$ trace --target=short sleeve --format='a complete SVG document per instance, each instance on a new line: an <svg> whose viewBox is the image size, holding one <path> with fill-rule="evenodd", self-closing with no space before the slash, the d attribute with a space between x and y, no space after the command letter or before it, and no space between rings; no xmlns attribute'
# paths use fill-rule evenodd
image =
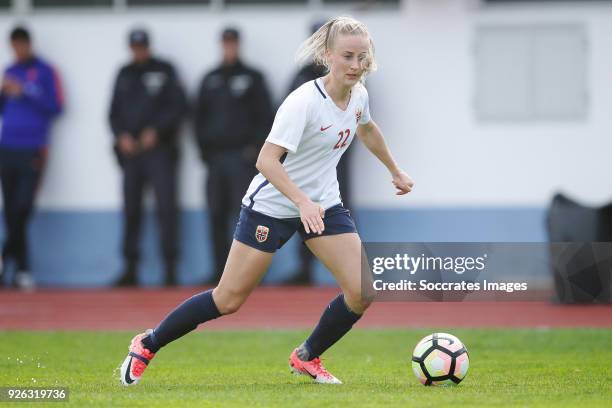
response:
<svg viewBox="0 0 612 408"><path fill-rule="evenodd" d="M295 153L299 145L307 125L309 110L308 95L303 92L299 92L301 88L289 95L281 105L276 114L272 128L266 140L268 142L284 147L292 153Z"/></svg>
<svg viewBox="0 0 612 408"><path fill-rule="evenodd" d="M365 87L362 86L363 94L363 106L361 118L360 117L359 124L362 125L366 124L371 121L371 117L369 109L369 96L367 91Z"/></svg>

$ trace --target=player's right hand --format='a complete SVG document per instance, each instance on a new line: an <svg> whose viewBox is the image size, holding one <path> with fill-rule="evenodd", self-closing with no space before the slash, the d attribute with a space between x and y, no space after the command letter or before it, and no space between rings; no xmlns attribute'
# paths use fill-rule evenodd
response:
<svg viewBox="0 0 612 408"><path fill-rule="evenodd" d="M300 213L300 218L304 226L306 233L315 233L321 235L324 230L324 225L323 218L325 214L325 210L318 204L315 203L310 200L307 200L298 206Z"/></svg>

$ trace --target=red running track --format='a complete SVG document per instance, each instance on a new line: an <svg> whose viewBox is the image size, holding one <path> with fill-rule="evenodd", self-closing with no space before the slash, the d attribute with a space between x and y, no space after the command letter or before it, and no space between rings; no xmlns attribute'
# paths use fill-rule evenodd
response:
<svg viewBox="0 0 612 408"><path fill-rule="evenodd" d="M153 327L176 305L193 294L200 292L203 288L173 289L58 290L39 290L32 293L4 290L0 290L0 330L138 330ZM373 305L357 325L362 328L435 327L603 327L612 328L612 305L557 305L541 302L478 302L452 303L408 302L378 302ZM301 329L313 327L325 306L339 291L334 288L293 288L263 287L257 289L238 313L207 323L204 327L211 329Z"/></svg>

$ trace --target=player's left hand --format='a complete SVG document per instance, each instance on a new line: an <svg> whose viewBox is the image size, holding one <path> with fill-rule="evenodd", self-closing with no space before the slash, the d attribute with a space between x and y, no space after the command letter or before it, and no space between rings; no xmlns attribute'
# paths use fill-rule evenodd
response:
<svg viewBox="0 0 612 408"><path fill-rule="evenodd" d="M398 170L398 171L392 174L392 183L399 191L396 192L396 195L403 195L408 193L412 191L414 184L414 182L411 177L402 170Z"/></svg>

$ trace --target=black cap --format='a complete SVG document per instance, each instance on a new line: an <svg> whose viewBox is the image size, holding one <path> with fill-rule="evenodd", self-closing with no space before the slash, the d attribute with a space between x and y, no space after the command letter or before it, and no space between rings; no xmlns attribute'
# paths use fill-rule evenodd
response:
<svg viewBox="0 0 612 408"><path fill-rule="evenodd" d="M22 26L17 26L11 31L10 36L10 40L13 41L23 41L30 42L31 40L31 36L27 28L26 28Z"/></svg>
<svg viewBox="0 0 612 408"><path fill-rule="evenodd" d="M240 35L239 30L233 27L227 27L222 31L221 40L224 41L239 41L240 39Z"/></svg>
<svg viewBox="0 0 612 408"><path fill-rule="evenodd" d="M146 30L138 28L139 29L133 29L129 34L129 44L132 45L139 45L148 47L150 43L149 36L148 32Z"/></svg>

